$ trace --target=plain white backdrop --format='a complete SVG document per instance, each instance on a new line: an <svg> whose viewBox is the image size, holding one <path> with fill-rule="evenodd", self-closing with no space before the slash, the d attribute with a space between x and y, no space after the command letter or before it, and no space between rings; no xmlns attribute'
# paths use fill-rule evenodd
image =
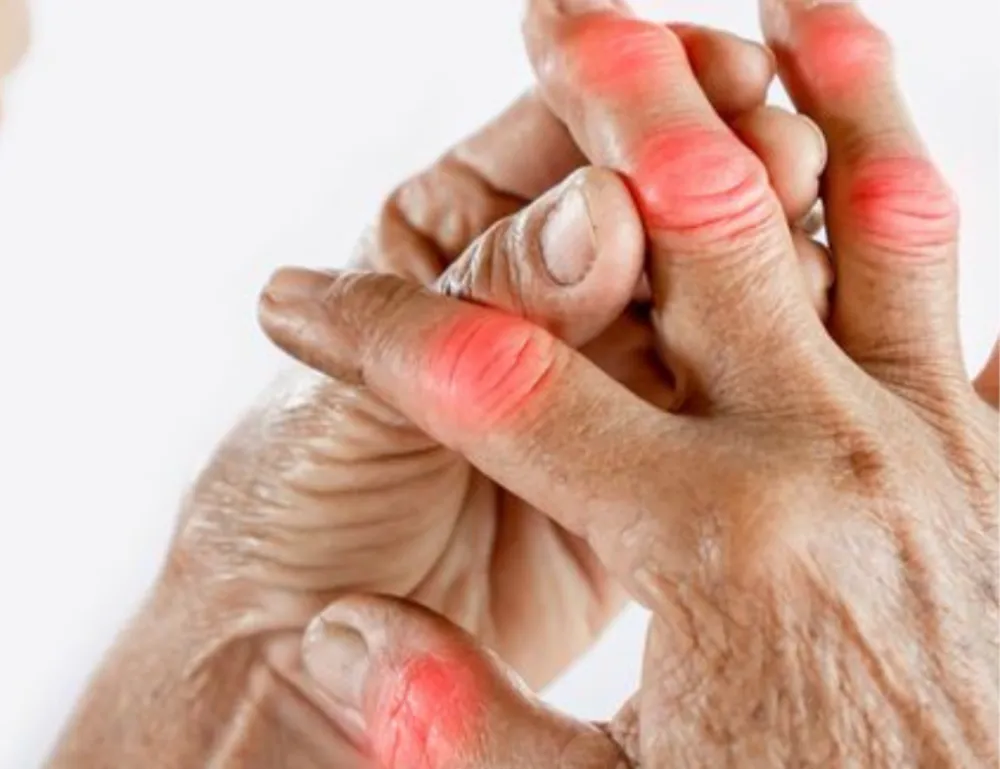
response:
<svg viewBox="0 0 1000 769"><path fill-rule="evenodd" d="M339 3L326 0L88 0L35 0L32 52L7 89L0 143L0 661L0 767L15 769L37 766L94 665L153 577L169 537L178 498L220 435L283 363L254 326L255 294L279 263L339 264L385 192L504 105L530 81L518 34L521 3L510 0ZM871 0L866 7L897 41L900 70L920 126L963 203L962 316L969 366L977 370L997 333L998 235L998 3L979 0L921 3ZM587 718L609 716L634 685L640 662L643 614L632 610L594 652L549 693L551 700ZM711 23L757 38L754 0L676 0L636 4L653 16Z"/></svg>

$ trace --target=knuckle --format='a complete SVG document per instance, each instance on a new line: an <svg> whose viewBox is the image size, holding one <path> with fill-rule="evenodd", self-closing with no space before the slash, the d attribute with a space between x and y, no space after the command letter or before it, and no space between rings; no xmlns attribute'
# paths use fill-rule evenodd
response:
<svg viewBox="0 0 1000 769"><path fill-rule="evenodd" d="M434 769L454 763L456 758L476 752L475 737L477 731L483 726L484 708L482 696L482 668L473 661L446 654L442 657L420 655L410 658L392 672L392 681L377 693L373 719L373 738L375 751L385 766L418 769Z"/></svg>
<svg viewBox="0 0 1000 769"><path fill-rule="evenodd" d="M463 412L482 428L509 423L547 391L560 362L559 348L552 336L537 326L517 318L494 312L485 312L467 316L447 330L432 351L430 367L436 386L442 389L447 402L461 404Z"/></svg>
<svg viewBox="0 0 1000 769"><path fill-rule="evenodd" d="M957 239L960 214L954 194L934 165L923 157L899 157L861 161L853 178L847 197L853 221L861 233L878 246L888 251L908 251L932 249L952 244Z"/></svg>
<svg viewBox="0 0 1000 769"><path fill-rule="evenodd" d="M777 202L768 183L767 172L760 160L722 131L697 129L664 132L647 139L637 153L632 183L647 225L663 234L678 235L704 243L733 240L764 229L778 218Z"/></svg>
<svg viewBox="0 0 1000 769"><path fill-rule="evenodd" d="M664 27L641 20L613 15L592 15L573 20L567 26L557 60L560 70L566 72L574 85L589 91L620 93L634 86L651 83L650 74L669 72L686 64L686 54L682 43L678 37Z"/></svg>

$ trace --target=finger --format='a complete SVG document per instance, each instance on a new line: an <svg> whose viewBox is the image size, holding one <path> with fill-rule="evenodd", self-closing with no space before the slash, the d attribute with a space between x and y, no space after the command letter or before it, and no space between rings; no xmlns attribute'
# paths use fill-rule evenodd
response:
<svg viewBox="0 0 1000 769"><path fill-rule="evenodd" d="M693 517L684 515L694 492L710 488L719 463L705 464L702 452L709 449L699 421L658 411L602 372L593 363L534 324L509 315L438 295L397 277L367 273L317 273L299 269L278 271L261 297L261 324L274 342L302 362L340 380L362 384L396 408L429 436L467 457L480 470L590 544L605 564L628 583L651 558L652 543L669 543L670 553L656 553L664 569L685 566L697 551ZM671 516L663 515L662 499L671 499Z"/></svg>
<svg viewBox="0 0 1000 769"><path fill-rule="evenodd" d="M387 200L353 260L354 265L407 276L427 284L436 279L446 265L497 220L509 215L587 163L564 126L534 92L525 94L478 131L454 147L430 167L399 187ZM772 55L762 46L723 32L684 24L683 35L696 73L710 102L720 114L730 116L763 102L774 71Z"/></svg>
<svg viewBox="0 0 1000 769"><path fill-rule="evenodd" d="M975 389L985 401L996 408L1000 399L1000 340L993 349L991 357L975 381Z"/></svg>
<svg viewBox="0 0 1000 769"><path fill-rule="evenodd" d="M773 106L763 106L738 116L731 124L734 131L740 138L761 160L767 169L771 185L777 196L787 219L797 223L809 214L819 196L819 182L826 163L826 146L824 136L810 119Z"/></svg>
<svg viewBox="0 0 1000 769"><path fill-rule="evenodd" d="M517 214L497 223L445 272L436 287L449 296L475 301L522 317L546 329L576 347L591 340L621 314L629 302L641 271L646 238L627 187L615 173L603 169L585 168Z"/></svg>
<svg viewBox="0 0 1000 769"><path fill-rule="evenodd" d="M775 60L769 50L760 44L720 30L689 24L673 23L667 26L682 42L694 75L708 100L720 116L729 119L762 105L766 98L768 89L775 75Z"/></svg>
<svg viewBox="0 0 1000 769"><path fill-rule="evenodd" d="M747 351L786 336L799 340L805 329L818 326L799 278L789 230L762 163L719 119L696 82L679 39L666 28L622 15L611 2L604 11L592 12L595 2L531 1L525 23L525 35L543 95L591 160L622 172L632 187L650 239L649 271L655 313L673 367L691 368L707 388L725 389L739 375L742 381L729 392L755 393L739 354L718 356L718 339L724 335L732 350ZM586 12L572 12L582 5Z"/></svg>
<svg viewBox="0 0 1000 769"><path fill-rule="evenodd" d="M958 210L949 188L929 158L911 122L892 71L890 47L886 36L868 21L853 3L797 0L763 0L764 29L778 55L782 76L799 109L813 117L826 134L830 155L825 200L829 237L836 261L837 287L832 320L834 333L847 352L868 368L902 367L942 371L950 382L961 366L958 352L956 258Z"/></svg>
<svg viewBox="0 0 1000 769"><path fill-rule="evenodd" d="M350 730L384 769L520 769L525 766L560 767L567 769L621 769L622 751L602 729L563 716L542 705L502 664L456 626L418 606L394 599L358 596L341 599L327 608L308 628L303 643L303 662L311 675L323 710L346 730Z"/></svg>

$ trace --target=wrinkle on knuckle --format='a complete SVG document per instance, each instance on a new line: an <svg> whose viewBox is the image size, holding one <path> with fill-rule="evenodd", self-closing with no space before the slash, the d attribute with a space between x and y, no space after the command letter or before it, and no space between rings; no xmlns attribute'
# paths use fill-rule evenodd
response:
<svg viewBox="0 0 1000 769"><path fill-rule="evenodd" d="M779 220L778 204L769 186L767 172L762 162L725 132L713 129L690 128L668 130L647 137L637 149L630 181L647 226L667 236L677 235L706 244L737 240L766 230L769 224Z"/></svg>
<svg viewBox="0 0 1000 769"><path fill-rule="evenodd" d="M455 758L476 750L485 714L483 694L477 675L484 671L470 659L420 654L404 662L391 672L389 681L383 689L377 692L371 710L373 748L385 766L395 769L439 769L453 763Z"/></svg>
<svg viewBox="0 0 1000 769"><path fill-rule="evenodd" d="M428 368L433 386L445 404L457 406L452 413L484 430L508 426L537 400L544 397L561 361L557 345L551 335L526 321L496 312L485 312L463 316L449 326L432 343Z"/></svg>
<svg viewBox="0 0 1000 769"><path fill-rule="evenodd" d="M956 197L935 166L927 159L920 157L884 157L860 161L853 175L847 198L852 222L865 237L887 252L906 255L936 250L951 245L957 240L960 215Z"/></svg>

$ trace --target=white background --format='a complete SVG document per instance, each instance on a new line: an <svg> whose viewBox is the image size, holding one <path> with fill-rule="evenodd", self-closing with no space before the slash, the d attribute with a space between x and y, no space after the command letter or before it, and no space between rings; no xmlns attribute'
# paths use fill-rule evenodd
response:
<svg viewBox="0 0 1000 769"><path fill-rule="evenodd" d="M0 150L0 667L0 767L36 767L94 664L153 576L168 537L178 496L218 437L281 363L254 326L255 295L274 265L281 263L336 264L346 257L357 234L387 190L500 108L529 81L518 35L519 2L444 0L339 3L328 0L87 0L40 0L34 3L35 34L29 59L8 88ZM971 368L983 361L997 329L997 64L998 4L976 0L924 3L873 0L867 6L898 42L901 69L919 124L964 203L963 324ZM581 716L607 716L632 686L637 672L643 617L633 611L550 696ZM639 5L659 16L710 22L756 37L753 0L677 0Z"/></svg>

